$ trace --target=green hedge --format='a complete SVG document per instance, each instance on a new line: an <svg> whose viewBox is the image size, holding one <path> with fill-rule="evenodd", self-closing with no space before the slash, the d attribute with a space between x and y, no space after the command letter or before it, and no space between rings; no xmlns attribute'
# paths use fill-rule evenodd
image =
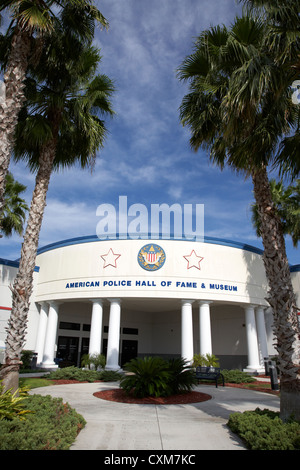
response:
<svg viewBox="0 0 300 470"><path fill-rule="evenodd" d="M268 410L261 410L258 408L254 411L247 411L243 413L235 413L229 416L228 425L232 432L236 433L245 443L248 448L252 450L300 450L300 422L291 421L284 423L279 417L279 413Z"/></svg>
<svg viewBox="0 0 300 470"><path fill-rule="evenodd" d="M94 382L98 380L109 381L118 381L122 376L121 374L115 371L108 371L102 370L98 371L94 370L81 369L74 366L63 368L50 372L50 374L46 375L46 378L56 380L62 379L69 380L77 380L83 382Z"/></svg>
<svg viewBox="0 0 300 470"><path fill-rule="evenodd" d="M224 377L225 382L228 383L237 383L235 384L244 383L251 383L256 381L257 380L247 373L237 369L230 370L222 369L221 371Z"/></svg>
<svg viewBox="0 0 300 470"><path fill-rule="evenodd" d="M60 398L54 398L47 396L34 395L26 398L25 402L26 409L31 411L22 422L18 417L11 420L4 420L0 421L0 450L67 450L75 440L78 433L85 425L86 423L82 416L80 415L67 404L64 404Z"/></svg>

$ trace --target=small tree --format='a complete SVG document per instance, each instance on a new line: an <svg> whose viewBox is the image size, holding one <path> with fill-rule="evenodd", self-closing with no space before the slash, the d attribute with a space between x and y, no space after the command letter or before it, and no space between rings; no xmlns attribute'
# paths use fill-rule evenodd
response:
<svg viewBox="0 0 300 470"><path fill-rule="evenodd" d="M106 364L106 359L104 355L102 354L85 354L82 358L81 363L82 367L87 367L90 369L92 365L95 370L99 370L97 368L104 369Z"/></svg>
<svg viewBox="0 0 300 470"><path fill-rule="evenodd" d="M193 367L201 366L214 367L219 367L219 361L217 357L215 355L207 353L208 354L203 355L201 354L197 354L193 356Z"/></svg>

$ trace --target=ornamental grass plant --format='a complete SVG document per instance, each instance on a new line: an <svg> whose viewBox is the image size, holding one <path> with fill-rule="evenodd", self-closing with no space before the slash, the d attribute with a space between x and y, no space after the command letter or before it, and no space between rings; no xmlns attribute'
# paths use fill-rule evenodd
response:
<svg viewBox="0 0 300 470"><path fill-rule="evenodd" d="M28 389L24 387L17 389L13 394L11 390L5 390L0 381L0 422L4 420L12 420L16 418L20 420L24 420L26 416L30 411L26 409L25 405L25 401L28 396Z"/></svg>

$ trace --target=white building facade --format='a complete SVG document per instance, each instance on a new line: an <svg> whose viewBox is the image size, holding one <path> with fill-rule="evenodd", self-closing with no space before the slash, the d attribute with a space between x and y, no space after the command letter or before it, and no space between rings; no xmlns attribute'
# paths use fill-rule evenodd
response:
<svg viewBox="0 0 300 470"><path fill-rule="evenodd" d="M272 327L272 312L265 299L268 290L261 250L248 245L217 239L205 238L203 242L182 240L142 239L114 239L100 240L95 236L67 240L41 248L38 253L34 281L34 287L28 319L27 338L24 348L37 352L37 366L49 369L69 365L80 365L81 355L102 353L106 355L107 369L117 370L133 357L151 355L156 355L167 358L180 356L191 362L194 354L214 354L219 360L222 368L237 368L250 371L264 372L264 357L275 355ZM0 341L3 346L6 335L5 330L11 307L11 292L9 288L17 272L18 263L0 259L1 280L0 291ZM291 271L293 284L299 300L300 284L300 266L292 266Z"/></svg>

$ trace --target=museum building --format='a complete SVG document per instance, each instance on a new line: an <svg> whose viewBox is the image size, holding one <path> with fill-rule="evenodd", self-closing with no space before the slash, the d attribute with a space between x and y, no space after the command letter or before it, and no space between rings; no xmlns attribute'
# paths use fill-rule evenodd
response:
<svg viewBox="0 0 300 470"><path fill-rule="evenodd" d="M26 343L24 347L37 353L37 363L39 367L50 369L59 366L80 365L82 354L106 354L106 369L119 370L130 358L156 355L167 358L180 356L191 362L194 354L213 354L219 359L221 368L237 368L259 373L264 371L264 358L276 354L272 329L272 312L265 299L268 290L261 250L251 246L226 240L205 237L203 242L180 239L112 239L100 240L96 235L66 240L40 248L37 255L33 290L28 318ZM11 286L17 273L18 262L0 259L1 280L0 289L0 345L5 346L6 328L11 308ZM300 287L300 265L290 267L292 279L299 307Z"/></svg>

